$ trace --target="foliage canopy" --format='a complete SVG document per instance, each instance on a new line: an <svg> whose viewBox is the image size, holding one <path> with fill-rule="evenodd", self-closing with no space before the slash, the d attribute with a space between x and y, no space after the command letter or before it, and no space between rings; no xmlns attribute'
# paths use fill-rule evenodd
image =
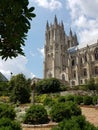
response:
<svg viewBox="0 0 98 130"><path fill-rule="evenodd" d="M42 94L43 93L52 93L60 91L61 90L60 86L61 88L61 84L59 80L55 78L52 78L48 79L44 79L40 81L37 83L35 88L37 92Z"/></svg>
<svg viewBox="0 0 98 130"><path fill-rule="evenodd" d="M29 1L27 0L0 0L0 55L2 58L3 59L7 59L8 57L10 58L18 56L18 54L24 55L22 47L22 46L26 45L24 43L26 39L27 33L30 28L30 19L31 21L34 16L35 18L35 14L31 12L35 11L34 10L34 7L28 7L29 3Z"/></svg>

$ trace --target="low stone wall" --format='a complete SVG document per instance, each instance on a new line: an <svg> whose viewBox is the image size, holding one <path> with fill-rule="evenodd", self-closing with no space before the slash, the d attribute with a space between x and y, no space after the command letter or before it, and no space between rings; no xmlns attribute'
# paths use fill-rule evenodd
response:
<svg viewBox="0 0 98 130"><path fill-rule="evenodd" d="M52 130L50 129L58 125L57 123L50 123L48 124L44 124L38 125L34 125L22 124L22 130Z"/></svg>

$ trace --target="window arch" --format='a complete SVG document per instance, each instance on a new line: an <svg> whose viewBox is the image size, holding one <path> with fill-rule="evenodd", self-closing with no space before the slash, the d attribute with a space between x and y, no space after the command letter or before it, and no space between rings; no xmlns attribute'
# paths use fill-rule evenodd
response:
<svg viewBox="0 0 98 130"><path fill-rule="evenodd" d="M66 75L62 74L62 80L65 81L65 76Z"/></svg>
<svg viewBox="0 0 98 130"><path fill-rule="evenodd" d="M86 75L87 77L87 69L85 67L83 71L85 77Z"/></svg>
<svg viewBox="0 0 98 130"><path fill-rule="evenodd" d="M94 52L95 60L98 60L98 48L96 48Z"/></svg>
<svg viewBox="0 0 98 130"><path fill-rule="evenodd" d="M75 66L75 59L72 59L72 66Z"/></svg>

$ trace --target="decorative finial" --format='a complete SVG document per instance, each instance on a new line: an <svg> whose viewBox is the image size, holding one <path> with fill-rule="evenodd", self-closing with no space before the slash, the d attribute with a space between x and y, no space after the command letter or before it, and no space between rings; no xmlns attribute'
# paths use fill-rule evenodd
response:
<svg viewBox="0 0 98 130"><path fill-rule="evenodd" d="M72 35L72 31L70 27L70 35L72 38L73 33Z"/></svg>
<svg viewBox="0 0 98 130"><path fill-rule="evenodd" d="M48 31L49 28L49 24L47 20L46 28Z"/></svg>
<svg viewBox="0 0 98 130"><path fill-rule="evenodd" d="M58 23L56 15L55 14L54 23L56 26Z"/></svg>

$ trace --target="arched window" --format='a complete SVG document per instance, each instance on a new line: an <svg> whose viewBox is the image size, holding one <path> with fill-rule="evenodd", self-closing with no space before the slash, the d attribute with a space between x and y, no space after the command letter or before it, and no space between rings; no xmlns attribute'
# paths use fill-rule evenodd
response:
<svg viewBox="0 0 98 130"><path fill-rule="evenodd" d="M72 86L76 85L75 84L75 81L72 81Z"/></svg>
<svg viewBox="0 0 98 130"><path fill-rule="evenodd" d="M73 71L73 78L76 78L76 71Z"/></svg>
<svg viewBox="0 0 98 130"><path fill-rule="evenodd" d="M72 66L75 66L75 59L72 59Z"/></svg>
<svg viewBox="0 0 98 130"><path fill-rule="evenodd" d="M66 75L62 74L62 80L65 81L65 76Z"/></svg>
<svg viewBox="0 0 98 130"><path fill-rule="evenodd" d="M95 66L95 74L98 74L98 66Z"/></svg>
<svg viewBox="0 0 98 130"><path fill-rule="evenodd" d="M85 67L83 71L85 77L86 75L87 77L87 69Z"/></svg>
<svg viewBox="0 0 98 130"><path fill-rule="evenodd" d="M95 58L95 60L98 60L98 48L96 48L94 52Z"/></svg>

